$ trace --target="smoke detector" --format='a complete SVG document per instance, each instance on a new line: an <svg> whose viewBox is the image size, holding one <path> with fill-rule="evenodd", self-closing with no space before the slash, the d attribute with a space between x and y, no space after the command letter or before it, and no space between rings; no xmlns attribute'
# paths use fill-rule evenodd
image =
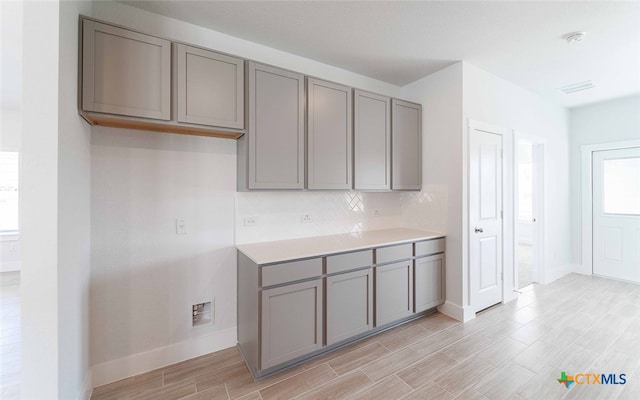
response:
<svg viewBox="0 0 640 400"><path fill-rule="evenodd" d="M582 31L579 31L575 32L571 32L564 35L561 37L565 40L570 44L575 42L579 42L583 40L586 35L586 32Z"/></svg>
<svg viewBox="0 0 640 400"><path fill-rule="evenodd" d="M594 85L592 81L588 80L588 81L581 82L573 84L567 85L558 89L561 92L565 94L569 94L585 90L590 89L594 87Z"/></svg>

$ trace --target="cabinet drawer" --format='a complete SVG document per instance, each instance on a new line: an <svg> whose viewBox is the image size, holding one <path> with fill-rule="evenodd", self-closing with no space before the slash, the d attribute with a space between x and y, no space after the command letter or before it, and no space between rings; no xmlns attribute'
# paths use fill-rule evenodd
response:
<svg viewBox="0 0 640 400"><path fill-rule="evenodd" d="M412 249L412 243L407 244L385 247L376 249L376 264L380 264L390 262L411 258L413 254Z"/></svg>
<svg viewBox="0 0 640 400"><path fill-rule="evenodd" d="M332 256L328 256L326 260L327 266L327 274L337 273L368 266L372 264L373 259L371 250L355 252Z"/></svg>
<svg viewBox="0 0 640 400"><path fill-rule="evenodd" d="M314 259L302 260L266 266L261 268L262 276L262 287L270 286L290 282L316 277L322 275L322 258L316 258Z"/></svg>
<svg viewBox="0 0 640 400"><path fill-rule="evenodd" d="M439 239L417 242L415 244L415 256L418 257L431 254L440 253L445 251L445 241L444 237Z"/></svg>

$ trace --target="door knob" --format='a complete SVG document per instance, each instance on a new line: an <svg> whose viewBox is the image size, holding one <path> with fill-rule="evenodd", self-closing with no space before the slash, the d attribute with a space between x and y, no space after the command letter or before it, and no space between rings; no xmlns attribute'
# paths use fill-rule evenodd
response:
<svg viewBox="0 0 640 400"><path fill-rule="evenodd" d="M483 233L483 229L481 228L475 227L475 233Z"/></svg>

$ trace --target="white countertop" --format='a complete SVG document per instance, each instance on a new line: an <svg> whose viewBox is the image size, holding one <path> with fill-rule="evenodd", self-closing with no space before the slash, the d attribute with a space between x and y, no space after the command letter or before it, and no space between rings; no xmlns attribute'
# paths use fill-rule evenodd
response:
<svg viewBox="0 0 640 400"><path fill-rule="evenodd" d="M324 256L325 255L372 248L383 246L445 237L441 233L405 228L388 229L342 234L310 237L277 241L240 244L235 247L257 264L267 264L304 258Z"/></svg>

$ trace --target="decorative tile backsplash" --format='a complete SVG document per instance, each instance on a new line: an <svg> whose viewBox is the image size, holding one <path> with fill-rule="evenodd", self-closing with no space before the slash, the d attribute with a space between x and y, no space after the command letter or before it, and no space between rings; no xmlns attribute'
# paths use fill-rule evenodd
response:
<svg viewBox="0 0 640 400"><path fill-rule="evenodd" d="M371 192L345 191L301 192L236 192L236 240L238 244L342 233L365 231L403 226L433 230L437 227L446 227L446 190L436 187L420 192Z"/></svg>
<svg viewBox="0 0 640 400"><path fill-rule="evenodd" d="M404 192L402 195L402 226L439 232L446 233L447 225L447 185L423 185L422 191L418 192Z"/></svg>

